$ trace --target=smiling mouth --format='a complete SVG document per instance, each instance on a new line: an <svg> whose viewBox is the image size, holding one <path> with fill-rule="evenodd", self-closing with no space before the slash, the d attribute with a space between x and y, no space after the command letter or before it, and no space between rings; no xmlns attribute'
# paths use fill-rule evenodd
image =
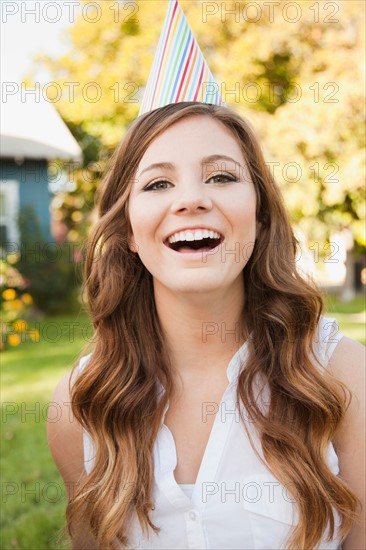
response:
<svg viewBox="0 0 366 550"><path fill-rule="evenodd" d="M177 252L183 253L202 252L206 252L211 250L219 245L224 241L224 237L217 238L213 238L207 237L199 240L187 241L181 241L170 243L167 240L163 242L166 246Z"/></svg>

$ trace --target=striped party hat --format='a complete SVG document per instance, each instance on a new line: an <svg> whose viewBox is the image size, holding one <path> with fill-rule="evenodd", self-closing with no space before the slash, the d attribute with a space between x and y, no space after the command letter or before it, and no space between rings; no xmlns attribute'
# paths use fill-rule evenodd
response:
<svg viewBox="0 0 366 550"><path fill-rule="evenodd" d="M212 75L183 12L177 0L170 0L168 4L168 10L152 67L142 101L139 115L169 104L187 101L193 101L219 105L223 104L219 88Z"/></svg>

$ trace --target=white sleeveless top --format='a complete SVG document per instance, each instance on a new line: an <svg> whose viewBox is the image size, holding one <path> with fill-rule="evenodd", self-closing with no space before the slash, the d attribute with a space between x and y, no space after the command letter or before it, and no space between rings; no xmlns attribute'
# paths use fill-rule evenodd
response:
<svg viewBox="0 0 366 550"><path fill-rule="evenodd" d="M195 484L178 485L174 477L177 458L173 434L163 422L170 403L166 406L153 454L155 476L153 494L155 509L150 512L151 521L162 530L158 534L151 532L149 540L144 537L136 515L132 523L129 549L182 549L281 550L286 537L297 522L298 514L291 494L258 458L253 450L235 404L237 378L245 363L248 351L245 343L233 357L227 368L228 386L219 405ZM334 319L321 317L315 347L318 358L325 367L342 335ZM84 451L85 469L89 474L93 461L93 444L88 434L84 429ZM333 474L339 474L338 459L332 444L328 448L327 461ZM319 549L340 549L340 540L338 535L329 542L324 539ZM258 436L254 429L249 431L259 454L263 458ZM83 369L91 353L80 360L79 368ZM336 513L336 533L338 533L339 517Z"/></svg>

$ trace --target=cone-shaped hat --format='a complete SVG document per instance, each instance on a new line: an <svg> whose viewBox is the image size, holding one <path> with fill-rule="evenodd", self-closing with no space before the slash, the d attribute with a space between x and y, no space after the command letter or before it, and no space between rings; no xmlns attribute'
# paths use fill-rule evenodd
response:
<svg viewBox="0 0 366 550"><path fill-rule="evenodd" d="M169 104L187 101L194 101L212 104L223 104L219 88L212 75L183 12L177 0L170 0L168 4L168 10L142 102L139 115Z"/></svg>

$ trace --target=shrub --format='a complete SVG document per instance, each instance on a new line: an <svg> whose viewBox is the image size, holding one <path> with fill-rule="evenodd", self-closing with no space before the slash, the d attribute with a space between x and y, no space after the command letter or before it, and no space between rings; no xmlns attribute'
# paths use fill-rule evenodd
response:
<svg viewBox="0 0 366 550"><path fill-rule="evenodd" d="M13 257L10 255L0 260L0 309L1 317L0 330L1 334L0 351L6 346L17 346L22 343L27 339L38 341L39 337L37 330L33 329L29 330L27 321L32 315L32 309L33 299L27 288L26 282L17 269L13 267L12 263Z"/></svg>
<svg viewBox="0 0 366 550"><path fill-rule="evenodd" d="M79 254L75 254L75 249L70 242L59 245L52 241L48 241L43 237L39 221L32 206L28 205L21 209L18 221L20 236L20 253L16 267L27 282L37 307L42 311L48 314L71 312L75 310L75 306L80 306L77 299L80 277L80 262L75 260L75 257L79 259Z"/></svg>

